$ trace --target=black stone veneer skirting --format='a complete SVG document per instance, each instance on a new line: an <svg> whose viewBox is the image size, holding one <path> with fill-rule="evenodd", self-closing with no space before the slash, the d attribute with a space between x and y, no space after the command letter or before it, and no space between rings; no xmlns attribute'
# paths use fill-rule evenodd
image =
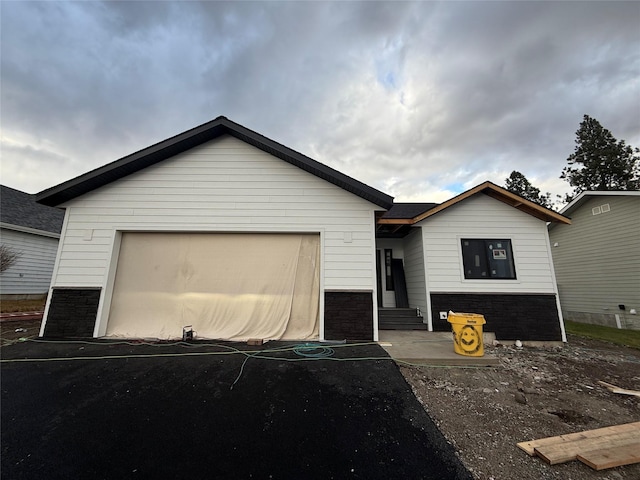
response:
<svg viewBox="0 0 640 480"><path fill-rule="evenodd" d="M74 289L70 288L54 288L53 290L45 327L44 337L58 338L81 337L92 337L96 320L101 288Z"/></svg>
<svg viewBox="0 0 640 480"><path fill-rule="evenodd" d="M373 296L372 292L325 292L325 338L328 340L360 340L373 341Z"/></svg>
<svg viewBox="0 0 640 480"><path fill-rule="evenodd" d="M450 324L446 320L439 320L439 311L449 311L482 314L487 322L483 330L487 332L495 332L497 340L556 341L562 340L555 295L545 294L431 294L431 306L434 331L446 331L451 329Z"/></svg>

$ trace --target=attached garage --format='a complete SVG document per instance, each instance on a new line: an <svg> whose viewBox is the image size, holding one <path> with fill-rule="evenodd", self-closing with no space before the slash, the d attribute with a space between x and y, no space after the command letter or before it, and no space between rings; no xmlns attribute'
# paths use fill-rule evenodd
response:
<svg viewBox="0 0 640 480"><path fill-rule="evenodd" d="M213 120L37 194L37 202L65 209L65 218L41 334L50 338L96 337L181 339L185 326L193 330L197 338L243 341L251 338L295 340L377 340L375 245L375 218L393 205L391 197L360 182L223 117Z"/></svg>
<svg viewBox="0 0 640 480"><path fill-rule="evenodd" d="M295 340L318 339L319 331L320 238L318 234L176 233L123 232L122 236L106 335L131 338L175 338L181 336L184 327L190 326L198 338L207 338L244 341L250 338Z"/></svg>

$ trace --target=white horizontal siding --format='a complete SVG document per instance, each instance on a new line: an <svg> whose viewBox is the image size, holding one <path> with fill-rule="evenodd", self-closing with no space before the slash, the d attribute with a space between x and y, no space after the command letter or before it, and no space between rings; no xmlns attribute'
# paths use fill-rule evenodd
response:
<svg viewBox="0 0 640 480"><path fill-rule="evenodd" d="M482 194L478 194L418 223L422 228L422 238L424 246L426 269L428 277L427 282L430 292L482 292L505 293L515 292L524 293L555 293L553 271L549 254L545 222L539 220L499 201ZM465 280L463 274L461 244L461 238L511 239L517 280Z"/></svg>
<svg viewBox="0 0 640 480"><path fill-rule="evenodd" d="M323 236L324 289L372 289L375 274L373 224L373 213L378 207L340 188L230 136L225 136L207 143L84 195L67 203L68 223L55 280L56 285L105 286L116 230L128 231L283 232L321 232ZM351 232L352 240L345 243L345 232Z"/></svg>
<svg viewBox="0 0 640 480"><path fill-rule="evenodd" d="M15 231L7 229L0 229L0 243L10 248L20 255L14 265L0 274L0 294L4 295L13 294L44 294L48 292L54 266L58 245L58 239L29 233Z"/></svg>
<svg viewBox="0 0 640 480"><path fill-rule="evenodd" d="M572 225L556 225L548 232L552 243L559 244L552 251L562 307L565 312L578 312L594 314L608 314L623 313L617 305L625 305L627 313L631 308L640 309L640 196L596 196L588 199L576 210L572 213ZM592 208L609 203L610 212L593 215Z"/></svg>
<svg viewBox="0 0 640 480"><path fill-rule="evenodd" d="M405 273L409 303L410 307L419 307L421 311L426 313L428 311L427 306L424 257L424 252L421 232L419 228L413 228L404 240L405 269Z"/></svg>

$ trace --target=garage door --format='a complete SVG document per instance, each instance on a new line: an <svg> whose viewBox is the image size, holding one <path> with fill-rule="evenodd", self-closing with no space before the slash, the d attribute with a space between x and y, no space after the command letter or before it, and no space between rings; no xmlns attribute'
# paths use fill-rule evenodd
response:
<svg viewBox="0 0 640 480"><path fill-rule="evenodd" d="M133 338L181 338L183 327L191 325L197 338L206 338L245 341L250 338L294 340L318 339L319 313L319 234L220 234L198 233L150 233L126 232L122 237L106 335Z"/></svg>

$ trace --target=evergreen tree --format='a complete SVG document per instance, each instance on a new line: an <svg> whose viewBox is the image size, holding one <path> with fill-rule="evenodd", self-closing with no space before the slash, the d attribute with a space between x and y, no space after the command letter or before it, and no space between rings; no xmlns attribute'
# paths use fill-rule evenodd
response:
<svg viewBox="0 0 640 480"><path fill-rule="evenodd" d="M505 181L505 188L510 191L524 198L547 208L551 208L550 193L541 194L539 189L533 186L523 174L517 171L513 171Z"/></svg>
<svg viewBox="0 0 640 480"><path fill-rule="evenodd" d="M584 191L591 190L609 191L614 190L640 190L640 161L638 157L639 149L626 145L624 140L618 141L614 138L610 131L606 129L594 118L585 115L576 133L575 150L567 159L568 165L562 171L560 178L567 180L574 189L571 195L567 195L567 201Z"/></svg>

